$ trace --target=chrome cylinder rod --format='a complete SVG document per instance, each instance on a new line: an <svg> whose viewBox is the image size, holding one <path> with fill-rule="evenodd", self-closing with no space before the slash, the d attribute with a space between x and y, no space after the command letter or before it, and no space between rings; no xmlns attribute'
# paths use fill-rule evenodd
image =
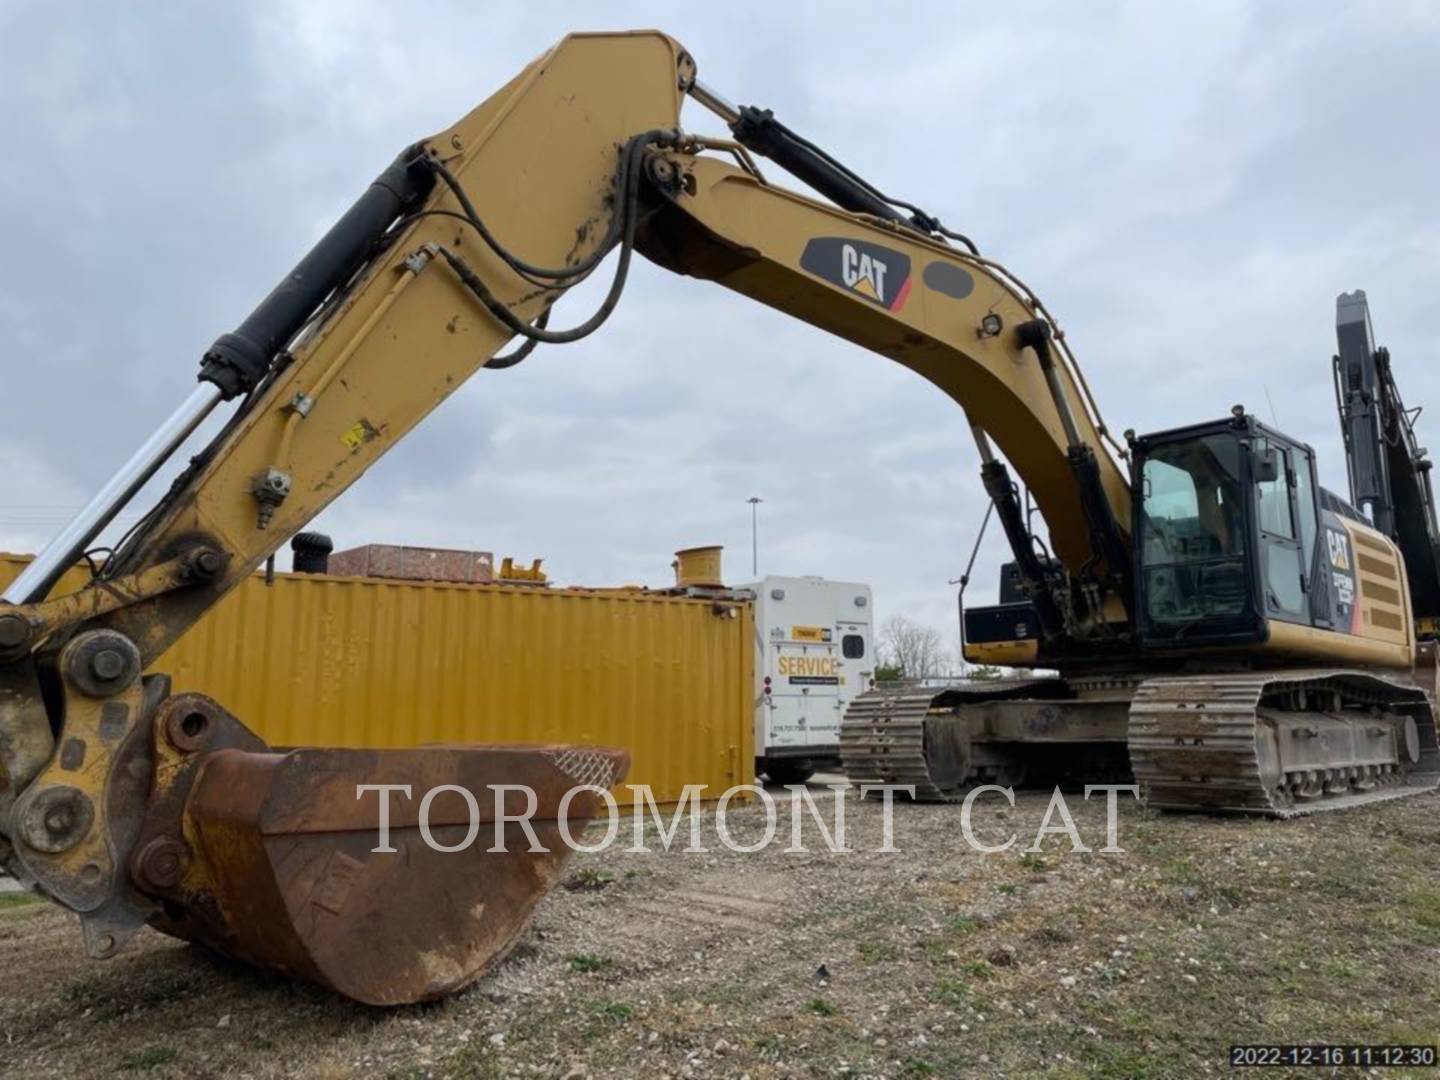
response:
<svg viewBox="0 0 1440 1080"><path fill-rule="evenodd" d="M142 446L8 587L0 599L15 604L38 602L44 598L57 580L83 553L100 532L206 417L221 399L221 389L209 382L202 382L173 414L149 436Z"/></svg>
<svg viewBox="0 0 1440 1080"><path fill-rule="evenodd" d="M739 119L740 114L738 108L732 104L722 95L697 79L693 83L689 90L689 96L718 116L728 124L732 124Z"/></svg>

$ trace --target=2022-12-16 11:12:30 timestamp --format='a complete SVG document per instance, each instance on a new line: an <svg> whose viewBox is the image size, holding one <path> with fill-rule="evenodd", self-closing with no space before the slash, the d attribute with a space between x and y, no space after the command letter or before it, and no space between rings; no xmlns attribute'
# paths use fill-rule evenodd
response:
<svg viewBox="0 0 1440 1080"><path fill-rule="evenodd" d="M1391 1067L1432 1068L1440 1064L1440 1053L1435 1045L1329 1045L1325 1044L1297 1045L1266 1044L1262 1045L1238 1045L1230 1047L1229 1062L1232 1068L1297 1067Z"/></svg>

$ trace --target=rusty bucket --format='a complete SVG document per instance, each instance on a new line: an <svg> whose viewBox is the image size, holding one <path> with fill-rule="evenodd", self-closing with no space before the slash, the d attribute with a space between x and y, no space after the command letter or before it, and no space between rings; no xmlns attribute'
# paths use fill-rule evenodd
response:
<svg viewBox="0 0 1440 1080"><path fill-rule="evenodd" d="M401 750L315 749L271 750L215 702L199 694L184 694L164 700L154 716L155 777L146 819L131 856L130 876L143 893L161 902L152 926L256 965L316 982L363 1003L394 1005L441 997L477 979L513 947L571 851L565 835L578 839L630 762L625 750L531 745L444 745Z"/></svg>

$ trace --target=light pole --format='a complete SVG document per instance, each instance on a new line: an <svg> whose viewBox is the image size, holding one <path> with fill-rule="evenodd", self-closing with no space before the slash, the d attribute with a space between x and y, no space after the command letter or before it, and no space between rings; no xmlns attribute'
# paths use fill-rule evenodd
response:
<svg viewBox="0 0 1440 1080"><path fill-rule="evenodd" d="M758 506L763 500L755 495L746 500L751 505L752 511L752 577L758 577Z"/></svg>

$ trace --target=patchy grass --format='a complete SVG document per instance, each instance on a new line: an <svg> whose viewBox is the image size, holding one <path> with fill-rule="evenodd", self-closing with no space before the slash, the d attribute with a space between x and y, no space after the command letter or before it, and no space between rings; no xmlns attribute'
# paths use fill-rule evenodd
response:
<svg viewBox="0 0 1440 1080"><path fill-rule="evenodd" d="M1039 927L1030 934L1030 940L1041 946L1052 946L1068 944L1075 940L1075 934L1061 925L1047 924Z"/></svg>
<svg viewBox="0 0 1440 1080"><path fill-rule="evenodd" d="M577 871L569 876L563 884L566 889L572 891L599 891L616 882L617 878L614 872L604 869L589 867Z"/></svg>
<svg viewBox="0 0 1440 1080"><path fill-rule="evenodd" d="M437 1076L450 1080L498 1080L504 1074L496 1058L495 1048L487 1042L470 1040L446 1058L437 1069L430 1067L415 1067L414 1080L430 1080ZM406 1076L403 1080L411 1080L411 1076Z"/></svg>
<svg viewBox="0 0 1440 1080"><path fill-rule="evenodd" d="M180 1056L178 1051L170 1047L161 1045L153 1045L126 1053L116 1066L116 1071L125 1072L133 1071L144 1072L175 1062Z"/></svg>
<svg viewBox="0 0 1440 1080"><path fill-rule="evenodd" d="M804 1011L818 1016L827 1017L835 1016L839 1010L834 1004L822 997L814 997L807 1001L803 1007Z"/></svg>
<svg viewBox="0 0 1440 1080"><path fill-rule="evenodd" d="M939 1003L954 1007L968 1004L971 994L971 988L969 984L961 980L942 976L935 981L930 990L932 999Z"/></svg>
<svg viewBox="0 0 1440 1080"><path fill-rule="evenodd" d="M99 968L69 984L64 991L64 998L102 1022L115 1020L127 1015L186 1001L197 992L205 973L197 968L172 966L154 967L138 979L121 984L108 972Z"/></svg>
<svg viewBox="0 0 1440 1080"><path fill-rule="evenodd" d="M0 913L44 903L44 898L28 892L8 892L0 892Z"/></svg>
<svg viewBox="0 0 1440 1080"><path fill-rule="evenodd" d="M1440 945L1440 890L1425 888L1410 892L1402 898L1401 905L1408 918L1413 922L1419 932L1417 936L1427 945Z"/></svg>
<svg viewBox="0 0 1440 1080"><path fill-rule="evenodd" d="M634 1015L634 1008L626 1002L608 999L600 999L591 1003L591 1011L595 1018L607 1024L614 1026L620 1026L629 1021Z"/></svg>
<svg viewBox="0 0 1440 1080"><path fill-rule="evenodd" d="M588 1002L584 1008L589 1020L581 1030L581 1040L586 1043L599 1042L611 1036L614 1032L627 1026L635 1015L635 1007L624 1001L606 998L600 998Z"/></svg>
<svg viewBox="0 0 1440 1080"><path fill-rule="evenodd" d="M578 953L567 956L567 964L572 971L583 973L592 973L602 971L611 965L610 959L590 953Z"/></svg>
<svg viewBox="0 0 1440 1080"><path fill-rule="evenodd" d="M857 942L856 947L857 952L863 962L867 964L876 964L892 962L899 959L901 955L899 948L891 942L880 940L871 940L867 939Z"/></svg>
<svg viewBox="0 0 1440 1080"><path fill-rule="evenodd" d="M1042 873L1048 869L1049 864L1046 858L1040 853L1026 852L1019 859L1020 866L1032 873Z"/></svg>

